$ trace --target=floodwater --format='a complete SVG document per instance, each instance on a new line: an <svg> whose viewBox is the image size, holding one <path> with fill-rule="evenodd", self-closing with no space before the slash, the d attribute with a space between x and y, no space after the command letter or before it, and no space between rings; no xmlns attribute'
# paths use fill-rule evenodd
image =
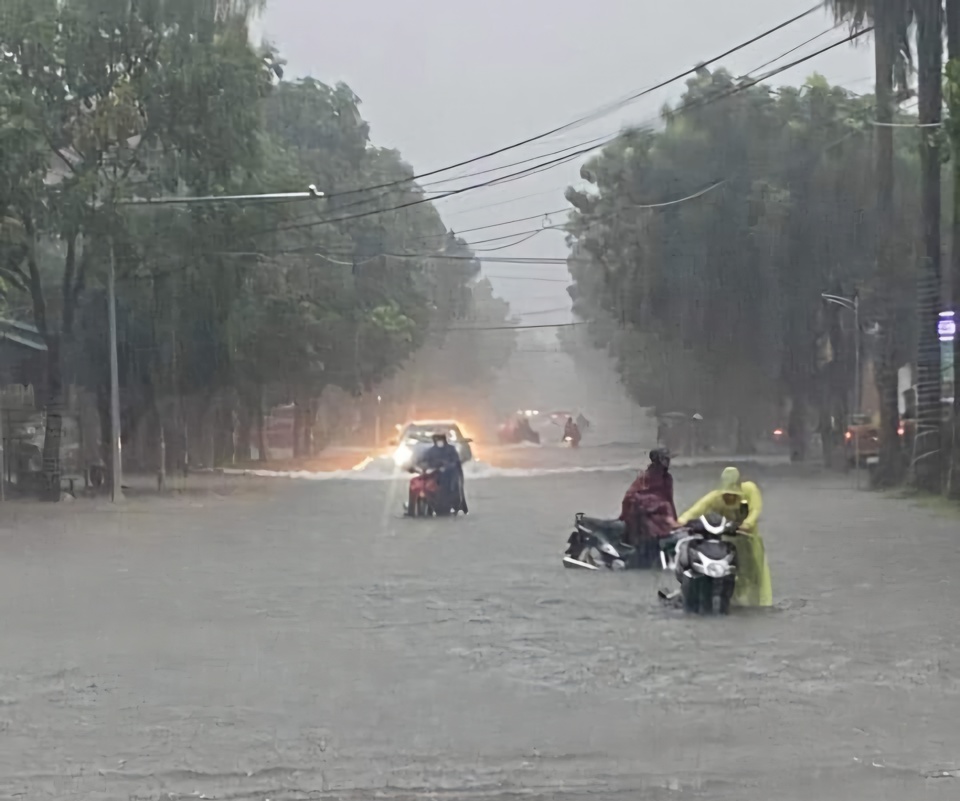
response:
<svg viewBox="0 0 960 801"><path fill-rule="evenodd" d="M960 705L960 635L957 519L853 489L844 477L804 475L760 465L748 469L765 491L764 530L778 608L719 619L693 619L657 605L656 588L671 584L666 574L566 572L559 563L574 512L615 514L630 471L490 477L468 484L471 515L457 519L414 521L401 519L402 481L274 481L270 491L211 504L133 503L119 514L77 502L69 512L43 514L0 529L0 737L0 798L47 799L439 799L819 799L923 800L960 798L957 716ZM708 487L718 467L677 469L679 504Z"/></svg>

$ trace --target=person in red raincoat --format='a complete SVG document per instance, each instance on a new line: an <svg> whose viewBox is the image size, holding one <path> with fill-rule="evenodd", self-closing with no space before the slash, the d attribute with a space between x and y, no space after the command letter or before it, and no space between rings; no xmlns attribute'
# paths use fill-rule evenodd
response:
<svg viewBox="0 0 960 801"><path fill-rule="evenodd" d="M623 497L620 519L627 525L627 541L636 546L645 538L664 538L678 527L676 507L674 503L673 478L669 471L671 456L667 448L656 448L650 452L650 465L638 475Z"/></svg>

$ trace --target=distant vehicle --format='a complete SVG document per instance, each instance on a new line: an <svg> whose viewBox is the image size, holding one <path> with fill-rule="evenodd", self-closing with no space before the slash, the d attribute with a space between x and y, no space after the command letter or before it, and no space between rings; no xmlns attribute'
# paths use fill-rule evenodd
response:
<svg viewBox="0 0 960 801"><path fill-rule="evenodd" d="M529 421L533 415L522 413L518 413L500 426L498 430L498 438L501 444L518 444L526 441L535 444L540 444L540 434L532 428Z"/></svg>
<svg viewBox="0 0 960 801"><path fill-rule="evenodd" d="M449 443L456 448L462 463L466 463L472 460L473 454L470 444L473 440L465 436L458 422L451 420L426 420L422 421L412 421L401 427L398 437L389 443L395 447L392 457L395 464L402 469L408 469L413 465L417 452L429 448L432 444L432 436L436 433L445 433Z"/></svg>
<svg viewBox="0 0 960 801"><path fill-rule="evenodd" d="M845 433L844 440L844 449L847 461L850 466L855 466L858 455L862 464L874 464L879 456L880 446L878 428L867 415L855 415ZM913 437L916 427L916 420L906 419L899 422L898 433L902 440L906 437Z"/></svg>
<svg viewBox="0 0 960 801"><path fill-rule="evenodd" d="M865 464L869 458L879 456L879 430L872 422L871 418L866 415L853 415L844 435L844 447L847 460L851 466L855 466L858 458Z"/></svg>

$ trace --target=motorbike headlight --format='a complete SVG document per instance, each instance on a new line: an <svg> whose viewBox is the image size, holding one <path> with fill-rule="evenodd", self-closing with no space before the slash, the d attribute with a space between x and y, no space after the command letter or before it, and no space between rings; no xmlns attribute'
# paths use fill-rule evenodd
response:
<svg viewBox="0 0 960 801"><path fill-rule="evenodd" d="M393 458L396 465L400 466L409 461L413 454L412 450L405 444L401 444L394 453Z"/></svg>

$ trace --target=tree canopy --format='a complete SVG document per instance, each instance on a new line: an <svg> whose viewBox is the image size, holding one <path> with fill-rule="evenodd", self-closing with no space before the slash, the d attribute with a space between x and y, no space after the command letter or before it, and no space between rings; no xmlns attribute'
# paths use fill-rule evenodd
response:
<svg viewBox="0 0 960 801"><path fill-rule="evenodd" d="M810 406L821 409L820 419L811 421L827 434L844 425L851 386L851 319L837 319L821 293L862 294L865 320L876 316L873 256L868 246L877 229L871 172L872 102L813 75L801 88L756 86L735 92L735 80L724 70L704 71L690 80L678 106L664 108L662 129L627 131L584 167L582 174L594 189L566 193L576 210L569 223L574 308L583 318L607 320L592 325L595 342L613 348L627 386L637 400L665 411L686 410L723 423L743 448L787 414L800 459ZM916 248L917 205L915 163L908 136L900 140L894 240L905 261ZM900 274L901 320L911 320L912 272L904 266ZM900 326L897 345L903 361L908 360L912 343L909 326Z"/></svg>
<svg viewBox="0 0 960 801"><path fill-rule="evenodd" d="M25 293L49 350L46 388L47 430L44 465L49 494L59 496L59 441L66 382L81 382L98 390L105 419L108 394L105 275L111 258L116 266L124 434L149 417L171 442L171 459L181 460L192 446L185 431L205 431L208 417L252 420L274 402L293 401L309 416L311 403L330 385L360 394L396 372L426 341L472 313L478 266L463 241L452 239L398 152L374 146L357 97L344 83L332 87L313 79L285 81L279 53L249 44L248 17L263 3L183 0L11 0L0 17L0 291ZM321 193L308 201L144 205L159 197L241 195L305 190L311 184ZM358 187L384 186L380 191L354 192ZM231 446L214 444L214 456Z"/></svg>

